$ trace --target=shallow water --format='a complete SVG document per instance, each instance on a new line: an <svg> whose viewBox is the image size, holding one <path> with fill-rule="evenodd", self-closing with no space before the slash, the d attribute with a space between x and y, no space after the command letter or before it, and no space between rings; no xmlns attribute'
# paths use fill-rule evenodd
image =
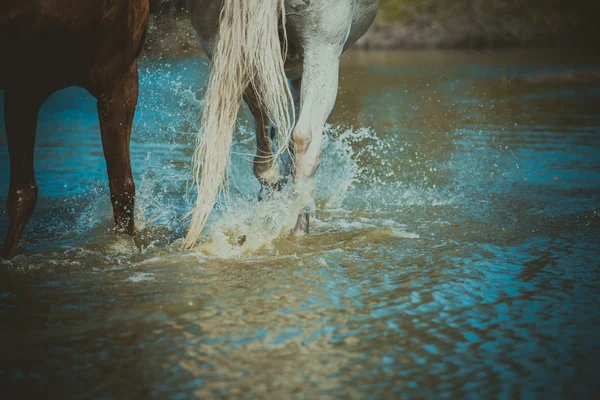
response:
<svg viewBox="0 0 600 400"><path fill-rule="evenodd" d="M251 172L253 140L246 114L235 140L229 206L220 205L198 250L190 252L179 250L185 226L179 219L187 209L188 168L191 155L206 65L202 59L142 63L142 89L131 149L138 192L136 211L143 250L139 252L130 239L112 234L109 198L94 101L81 89L72 88L54 95L41 110L35 163L41 196L20 256L0 266L0 381L9 397L54 396L89 398L188 398L192 397L347 398L410 397L447 398L511 397L588 398L600 389L597 378L600 349L600 82L586 73L600 70L600 57L542 52L461 53L457 52L348 53L343 60L341 86L316 183L313 235L293 240L285 235L293 218L285 194L260 204L255 200L259 187ZM8 191L8 158L4 134L0 136L0 194ZM0 233L7 230L5 203L0 203ZM233 243L243 233L249 238L241 247ZM559 74L576 70L572 80Z"/></svg>

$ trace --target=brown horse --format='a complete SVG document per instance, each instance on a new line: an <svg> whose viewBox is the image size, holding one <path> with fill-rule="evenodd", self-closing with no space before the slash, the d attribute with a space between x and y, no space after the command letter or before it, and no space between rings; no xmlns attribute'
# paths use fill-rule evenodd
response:
<svg viewBox="0 0 600 400"><path fill-rule="evenodd" d="M53 92L71 86L80 86L86 89L96 98L104 153L106 162L116 229L130 234L134 232L134 200L135 188L130 164L129 145L133 119L138 99L138 80L137 61L143 42L149 18L149 0L1 0L0 5L0 88L5 90L5 124L10 162L10 185L7 203L10 223L0 257L8 259L20 241L25 224L35 208L38 192L34 171L34 148L38 112L42 104Z"/></svg>

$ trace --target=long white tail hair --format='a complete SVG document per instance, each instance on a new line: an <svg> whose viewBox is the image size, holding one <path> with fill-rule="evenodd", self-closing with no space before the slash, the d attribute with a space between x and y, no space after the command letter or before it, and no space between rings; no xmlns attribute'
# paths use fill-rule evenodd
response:
<svg viewBox="0 0 600 400"><path fill-rule="evenodd" d="M284 69L284 61L287 43L285 32L285 0L224 0L220 18L219 36L213 55L210 79L205 96L204 109L193 159L193 182L197 190L195 205L188 215L190 222L184 246L188 249L195 246L206 224L220 192L227 187L227 181L233 135L244 91L251 85L259 101L277 132L279 147L272 157L279 157L287 150L293 126L293 100ZM280 42L279 31L280 21L284 32L283 43Z"/></svg>

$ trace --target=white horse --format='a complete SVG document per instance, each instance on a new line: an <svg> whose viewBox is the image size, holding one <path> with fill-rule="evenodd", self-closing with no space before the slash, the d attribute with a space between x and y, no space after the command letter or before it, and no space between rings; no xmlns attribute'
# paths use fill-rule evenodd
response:
<svg viewBox="0 0 600 400"><path fill-rule="evenodd" d="M279 186L281 180L279 162L279 156L289 148L292 158L295 193L309 189L321 157L324 125L332 110L337 96L340 54L363 35L373 22L379 5L379 0L186 0L190 17L205 52L212 61L211 75L205 97L205 104L197 148L194 155L194 176L198 191L185 244L187 248L193 247L197 242L227 177L233 134L241 101L245 100L256 122L257 153L254 159L254 174L265 189ZM292 232L296 234L307 234L309 230L309 213L302 211ZM276 135L280 147L275 151L274 141ZM293 88L293 94L288 85L288 77Z"/></svg>

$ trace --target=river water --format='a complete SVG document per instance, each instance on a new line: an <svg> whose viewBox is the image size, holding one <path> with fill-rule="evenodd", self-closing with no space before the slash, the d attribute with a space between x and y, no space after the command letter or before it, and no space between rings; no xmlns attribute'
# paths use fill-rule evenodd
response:
<svg viewBox="0 0 600 400"><path fill-rule="evenodd" d="M179 219L189 207L188 174L207 66L203 58L142 62L141 93L132 142L133 165L138 191L136 209L142 251L129 238L114 235L95 104L86 92L75 87L55 94L41 111L36 150L36 171L41 195L20 255L0 266L0 381L5 398L45 397L68 398L441 398L589 398L600 390L600 249L600 57L547 51L487 52L359 52L344 54L338 100L328 128L323 159L316 180L313 233L307 238L288 239L287 232L295 217L288 210L287 190L264 203L255 201L260 188L252 173L253 137L247 113L242 115L232 160L229 201L219 204L200 246L194 251L180 250L186 224ZM8 157L4 133L0 137L0 233L7 228ZM247 241L240 247L235 240L245 233Z"/></svg>

